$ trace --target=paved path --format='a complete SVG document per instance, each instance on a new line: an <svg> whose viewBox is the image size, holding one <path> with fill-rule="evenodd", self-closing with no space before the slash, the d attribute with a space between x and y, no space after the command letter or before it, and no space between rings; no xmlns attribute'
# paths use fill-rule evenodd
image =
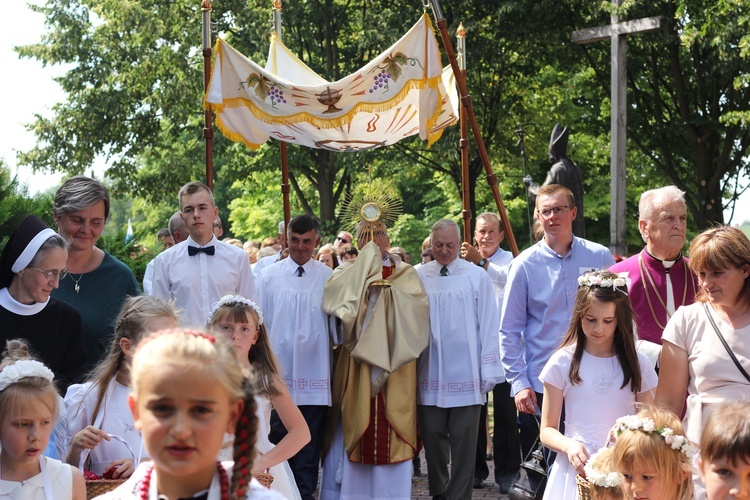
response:
<svg viewBox="0 0 750 500"><path fill-rule="evenodd" d="M488 479L484 481L485 487L473 490L472 499L484 499L503 500L508 498L506 494L501 495L498 487L494 482L494 465L493 461L487 461L490 472ZM412 499L431 499L428 486L427 477L427 471L426 462L424 456L424 451L420 454L421 460L421 467L422 475L419 477L413 477L412 482Z"/></svg>
<svg viewBox="0 0 750 500"><path fill-rule="evenodd" d="M473 489L472 495L472 499L485 499L502 500L509 499L507 495L500 495L498 486L492 482L494 479L494 463L488 460L488 465L490 472L488 479L485 482L485 487L480 489ZM412 499L420 499L431 500L427 480L427 471L426 462L424 456L424 450L420 454L422 475L419 477L413 477L412 482ZM316 499L318 497L316 492Z"/></svg>

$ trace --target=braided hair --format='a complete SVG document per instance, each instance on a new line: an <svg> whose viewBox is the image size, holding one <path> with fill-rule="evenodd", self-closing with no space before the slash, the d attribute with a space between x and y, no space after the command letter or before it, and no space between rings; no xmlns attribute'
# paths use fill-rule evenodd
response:
<svg viewBox="0 0 750 500"><path fill-rule="evenodd" d="M244 499L249 488L255 453L255 447L258 422L252 376L249 371L241 369L230 342L221 336L215 338L200 330L177 329L158 332L146 338L140 342L133 358L131 378L134 398L139 399L143 383L152 368L164 363L164 359L169 359L171 363L210 370L216 378L217 384L224 388L229 395L231 403L242 401L242 411L235 426L233 457L235 461L229 494L231 499Z"/></svg>
<svg viewBox="0 0 750 500"><path fill-rule="evenodd" d="M243 400L244 404L242 413L239 418L235 428L233 457L234 461L230 491L230 496L232 500L245 498L252 477L251 472L256 453L255 445L257 440L258 424L256 409L257 404L255 399L252 381L246 376L243 381L242 387L244 394Z"/></svg>

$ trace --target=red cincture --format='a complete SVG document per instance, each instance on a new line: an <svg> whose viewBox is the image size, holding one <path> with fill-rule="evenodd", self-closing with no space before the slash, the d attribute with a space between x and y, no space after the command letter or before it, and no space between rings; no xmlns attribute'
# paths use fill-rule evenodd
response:
<svg viewBox="0 0 750 500"><path fill-rule="evenodd" d="M217 472L219 473L220 485L220 496L221 500L229 500L229 479L226 471L219 461L217 463ZM140 484L139 489L140 496L138 497L142 500L148 500L149 496L149 491L152 474L154 467L152 463L148 468L144 477Z"/></svg>

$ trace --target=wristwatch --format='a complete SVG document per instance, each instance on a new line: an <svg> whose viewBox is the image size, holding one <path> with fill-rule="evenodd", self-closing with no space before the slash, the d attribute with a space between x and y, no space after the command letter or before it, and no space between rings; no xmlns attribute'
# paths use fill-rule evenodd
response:
<svg viewBox="0 0 750 500"><path fill-rule="evenodd" d="M487 262L487 259L485 258L483 258L475 264L478 266L484 268Z"/></svg>

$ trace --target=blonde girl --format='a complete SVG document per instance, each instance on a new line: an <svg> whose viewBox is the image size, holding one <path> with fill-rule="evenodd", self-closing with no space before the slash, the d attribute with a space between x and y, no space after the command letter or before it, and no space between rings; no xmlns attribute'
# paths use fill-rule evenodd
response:
<svg viewBox="0 0 750 500"><path fill-rule="evenodd" d="M669 411L645 406L637 415L631 415L618 419L612 430L612 436L616 439L613 449L613 464L615 469L622 474L624 497L630 499L673 500L689 500L693 499L692 466L692 458L696 451L685 436L682 425L677 417Z"/></svg>
<svg viewBox="0 0 750 500"><path fill-rule="evenodd" d="M633 331L633 311L627 292L627 283L625 278L607 271L585 274L578 279L579 285L572 321L559 349L553 354L541 373L540 379L544 384L540 438L542 443L557 454L543 498L577 500L576 474L584 474L584 467L591 453L605 444L609 430L617 418L633 412L636 402L650 402L652 398L651 390L657 386L657 377L648 358L636 352ZM564 433L560 431L563 403L565 407Z"/></svg>
<svg viewBox="0 0 750 500"><path fill-rule="evenodd" d="M622 476L613 468L613 452L612 448L602 448L590 457L584 468L585 477L588 481L592 500L623 500L623 492L621 488L622 480Z"/></svg>
<svg viewBox="0 0 750 500"><path fill-rule="evenodd" d="M86 383L74 385L68 389L65 399L67 411L68 435L71 442L66 461L72 465L85 466L99 476L117 479L130 477L135 468L134 459L149 458L142 448L140 433L133 427L133 419L127 403L131 380L130 373L131 360L136 344L150 332L178 326L178 320L172 306L150 296L137 296L126 299L115 323L115 336L107 355L94 370Z"/></svg>
<svg viewBox="0 0 750 500"><path fill-rule="evenodd" d="M271 488L278 491L288 499L301 498L291 471L286 461L292 457L310 441L310 432L304 418L292 399L286 386L279 375L278 365L270 345L263 321L262 312L256 303L244 297L236 295L227 295L213 305L207 325L210 330L217 335L224 336L232 342L239 364L244 368L253 370L260 407L259 411L261 432L256 446L260 454L255 460L253 472L257 473L269 469L274 478ZM271 408L275 409L288 432L276 446L272 445L267 438L270 427L270 418Z"/></svg>
<svg viewBox="0 0 750 500"><path fill-rule="evenodd" d="M136 428L142 432L145 446L153 462L142 462L127 482L99 498L110 499L128 498L156 500L162 496L171 499L190 498L203 493L207 500L244 499L277 499L281 496L261 486L251 475L258 426L252 383L237 361L231 345L221 337L216 338L199 331L175 329L160 331L141 341L134 354L131 369L132 392L129 401ZM234 462L219 463L216 459L225 432L234 433Z"/></svg>
<svg viewBox="0 0 750 500"><path fill-rule="evenodd" d="M85 484L82 475L76 468L57 460L42 456L42 452L48 445L53 426L58 414L58 397L53 381L53 373L41 363L30 358L27 345L23 341L11 340L7 344L0 367L0 442L2 446L0 453L0 497L21 500L86 500Z"/></svg>

